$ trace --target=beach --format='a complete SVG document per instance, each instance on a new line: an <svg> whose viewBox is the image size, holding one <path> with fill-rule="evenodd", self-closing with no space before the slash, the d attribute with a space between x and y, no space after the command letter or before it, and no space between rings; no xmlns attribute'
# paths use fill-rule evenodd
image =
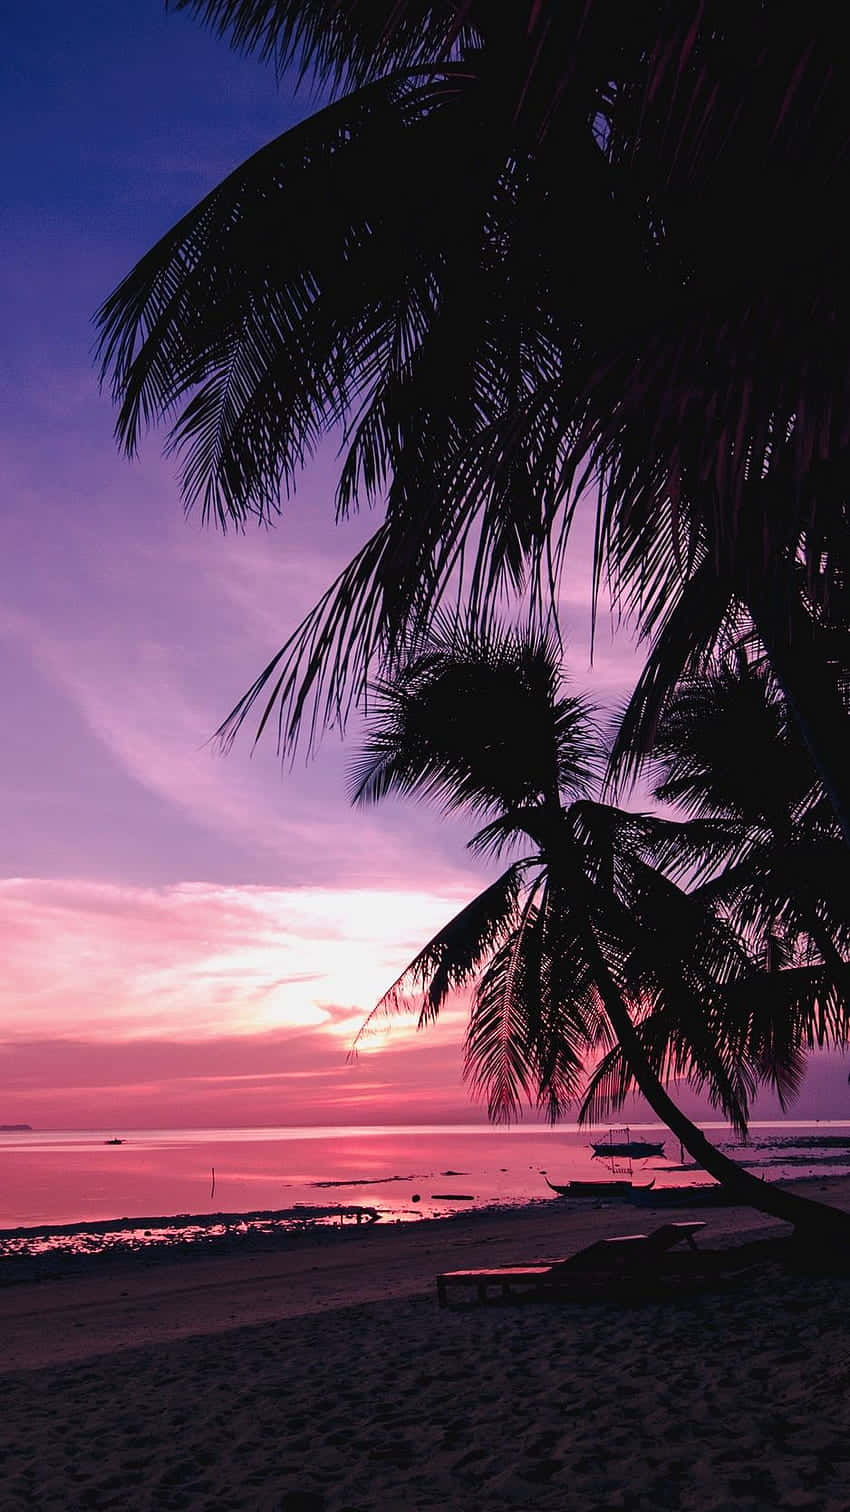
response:
<svg viewBox="0 0 850 1512"><path fill-rule="evenodd" d="M476 1214L454 1222L348 1232L281 1251L124 1266L96 1265L79 1276L0 1288L2 1508L279 1509L284 1512L390 1512L400 1509L630 1509L634 1512L758 1512L787 1507L847 1512L850 1498L847 1385L850 1377L850 1276L792 1274L767 1264L736 1285L642 1300L472 1302L438 1310L434 1283L437 1272L570 1253L596 1238L648 1229L671 1218L703 1217L705 1248L783 1233L782 1226L747 1209L662 1213L606 1205L578 1211L555 1202L528 1212ZM850 1181L819 1183L814 1194L850 1208Z"/></svg>

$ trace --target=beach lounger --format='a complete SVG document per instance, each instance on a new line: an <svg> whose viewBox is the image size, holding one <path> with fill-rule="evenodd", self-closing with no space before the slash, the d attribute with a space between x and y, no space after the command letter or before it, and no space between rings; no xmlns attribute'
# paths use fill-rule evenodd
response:
<svg viewBox="0 0 850 1512"><path fill-rule="evenodd" d="M649 1234L623 1235L597 1241L567 1259L443 1273L436 1277L438 1302L441 1307L447 1306L449 1288L474 1286L479 1301L486 1301L489 1287L499 1287L503 1296L508 1296L517 1285L540 1289L567 1286L572 1275L597 1273L600 1277L644 1273L674 1246L685 1241L692 1249L696 1248L694 1234L706 1226L702 1220L666 1224Z"/></svg>
<svg viewBox="0 0 850 1512"><path fill-rule="evenodd" d="M695 1234L706 1226L705 1221L692 1220L671 1222L660 1226L648 1236L648 1245L655 1254L662 1254L681 1242L685 1242L691 1250L696 1250Z"/></svg>

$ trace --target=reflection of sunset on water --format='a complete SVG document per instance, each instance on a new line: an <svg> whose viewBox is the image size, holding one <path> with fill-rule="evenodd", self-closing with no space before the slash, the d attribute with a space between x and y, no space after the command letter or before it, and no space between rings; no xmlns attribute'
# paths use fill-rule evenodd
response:
<svg viewBox="0 0 850 1512"><path fill-rule="evenodd" d="M592 1131L524 1125L510 1130L461 1125L455 1127L136 1131L108 1148L102 1132L0 1134L0 1259L177 1249L196 1252L285 1242L287 1236L315 1228L419 1222L481 1209L542 1205L554 1213L585 1210L587 1199L554 1197L545 1181L603 1183L591 1201L606 1206L604 1182L628 1178L636 1189L649 1188L662 1202L665 1189L706 1185L703 1173L679 1162L675 1142L663 1131L651 1130L665 1145L664 1155L613 1164L592 1154ZM718 1128L717 1141L752 1169L775 1180L850 1173L850 1125L802 1124L753 1127L750 1144L743 1148ZM649 1137L650 1126L632 1126L633 1137Z"/></svg>

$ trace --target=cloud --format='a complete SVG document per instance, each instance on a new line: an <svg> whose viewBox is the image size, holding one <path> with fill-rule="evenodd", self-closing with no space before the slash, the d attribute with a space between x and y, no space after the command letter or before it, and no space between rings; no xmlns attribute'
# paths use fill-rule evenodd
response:
<svg viewBox="0 0 850 1512"><path fill-rule="evenodd" d="M207 740L226 703L195 681L179 640L173 645L146 635L87 636L77 631L62 638L43 629L35 620L7 612L0 619L54 685L69 698L96 739L137 785L171 804L198 827L240 847L264 872L295 884L328 883L335 879L380 885L405 876L415 850L418 875L425 880L468 875L470 869L446 862L437 845L414 847L401 824L372 813L352 813L345 790L343 753L335 743L310 767L301 766L282 774L274 751L267 747L251 760L247 741L225 759ZM452 843L459 861L462 855L462 836L456 833ZM173 872L180 876L180 860L175 855Z"/></svg>
<svg viewBox="0 0 850 1512"><path fill-rule="evenodd" d="M157 890L84 882L12 879L0 882L0 943L4 958L4 980L0 994L2 1039L84 1037L111 1044L165 1034L198 1042L208 1038L313 1029L339 1046L420 946L459 907L460 896L360 889L229 887L193 882Z"/></svg>
<svg viewBox="0 0 850 1512"><path fill-rule="evenodd" d="M42 1128L131 1128L353 1125L477 1121L481 1115L462 1085L460 1045L446 1025L391 1045L380 1059L349 1064L342 1046L310 1033L277 1032L203 1040L157 1038L112 1044L90 1039L22 1040L0 1046L4 1122L27 1122Z"/></svg>
<svg viewBox="0 0 850 1512"><path fill-rule="evenodd" d="M461 1044L468 1006L460 999L448 1004L437 1025L419 1034L414 1015L395 1016L352 1064L347 1053L366 1011L421 944L460 901L452 896L353 889L229 887L194 882L157 890L67 881L12 879L0 884L0 945L5 963L0 1005L0 1118L50 1127L156 1127L445 1122L481 1120L482 1112L462 1083ZM846 1069L832 1055L813 1057L811 1074L797 1116L840 1117L846 1092ZM680 1086L675 1095L692 1117L716 1117L704 1101ZM764 1096L756 1102L754 1117L777 1117L774 1100ZM637 1102L622 1117L645 1118L648 1111Z"/></svg>
<svg viewBox="0 0 850 1512"><path fill-rule="evenodd" d="M443 830L413 805L352 814L344 781L347 754L336 737L329 737L316 760L282 771L271 730L254 753L252 721L226 758L209 742L214 730L335 571L334 542L341 561L351 541L348 531L337 541L328 522L318 544L304 528L223 539L170 519L163 467L159 467L152 498L131 472L123 507L141 528L110 533L100 512L72 526L62 514L62 549L46 551L36 574L12 573L0 628L13 645L5 676L10 701L28 683L27 667L35 666L48 693L34 714L43 726L32 738L49 743L57 721L57 693L80 719L82 732L115 762L116 774L162 802L219 846L221 877L303 884L350 882L356 885L402 883L414 855L421 885L467 876L476 869L462 863L463 832ZM163 833L160 854L174 882L186 876L186 867L169 836ZM126 875L133 879L133 832L144 819L137 811L128 822ZM86 773L81 763L73 774L84 793Z"/></svg>

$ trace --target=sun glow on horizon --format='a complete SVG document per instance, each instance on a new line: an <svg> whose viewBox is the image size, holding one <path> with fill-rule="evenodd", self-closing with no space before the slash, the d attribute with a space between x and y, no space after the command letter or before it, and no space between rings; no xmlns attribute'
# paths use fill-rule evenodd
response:
<svg viewBox="0 0 850 1512"><path fill-rule="evenodd" d="M40 1033L87 1035L112 1041L169 1032L191 1038L310 1029L352 1039L372 1007L420 947L457 909L463 895L394 890L238 887L191 883L155 890L90 883L16 879L0 882L3 911L0 933L7 967L1 989L4 1039Z"/></svg>

